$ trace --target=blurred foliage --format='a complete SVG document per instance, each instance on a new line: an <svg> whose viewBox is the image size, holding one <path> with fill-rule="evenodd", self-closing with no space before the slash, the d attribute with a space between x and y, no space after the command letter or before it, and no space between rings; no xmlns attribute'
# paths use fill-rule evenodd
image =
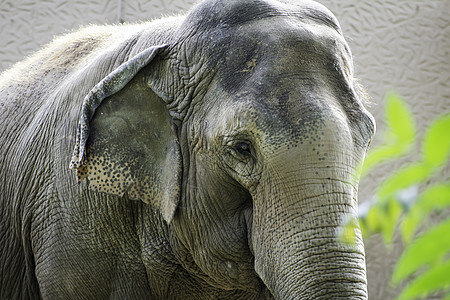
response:
<svg viewBox="0 0 450 300"><path fill-rule="evenodd" d="M357 222L365 238L377 233L381 234L386 244L391 244L397 227L405 245L405 249L394 267L391 281L395 286L410 278L410 280L397 299L416 299L425 297L431 293L440 292L446 295L445 299L450 299L450 219L448 215L450 204L450 183L449 179L431 185L426 183L432 177L438 177L448 161L450 149L450 113L447 112L430 123L421 142L421 150L419 159L402 167L389 175L377 188L372 201L364 203L359 207L359 219L349 219L343 228L342 238L349 243L354 241ZM366 176L372 169L385 162L394 160L411 153L416 145L417 134L414 117L406 103L395 93L391 92L386 96L385 115L388 130L384 135L384 144L370 150L360 171L360 176ZM432 215L440 213L444 220L436 224L436 220L430 221Z"/></svg>

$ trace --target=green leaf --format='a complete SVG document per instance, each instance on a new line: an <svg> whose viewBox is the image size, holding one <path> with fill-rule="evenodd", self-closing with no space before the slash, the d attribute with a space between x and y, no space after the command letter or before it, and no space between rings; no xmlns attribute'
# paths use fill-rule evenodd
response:
<svg viewBox="0 0 450 300"><path fill-rule="evenodd" d="M361 231L361 234L363 238L368 237L370 233L365 222L363 220L359 219L359 227Z"/></svg>
<svg viewBox="0 0 450 300"><path fill-rule="evenodd" d="M394 233L397 223L398 219L402 213L403 210L401 205L393 198L388 202L388 204L386 208L386 212L385 217L382 223L382 234L385 244L391 244Z"/></svg>
<svg viewBox="0 0 450 300"><path fill-rule="evenodd" d="M410 243L415 232L415 231L427 214L418 206L414 206L408 213L403 220L401 226L401 232L404 243Z"/></svg>
<svg viewBox="0 0 450 300"><path fill-rule="evenodd" d="M369 204L366 203L368 206L366 211L359 215L359 227L364 237L376 233L381 233L384 239L385 243L391 243L392 239L398 220L401 215L403 210L402 205L393 198L388 202L383 204L383 203L376 202ZM343 229L346 230L345 226Z"/></svg>
<svg viewBox="0 0 450 300"><path fill-rule="evenodd" d="M413 206L410 211L406 214L401 225L401 230L403 239L405 243L409 243L411 240L417 227L428 214L434 209L442 209L450 206L450 182L436 184L427 188L421 195L417 201Z"/></svg>
<svg viewBox="0 0 450 300"><path fill-rule="evenodd" d="M429 176L432 175L432 170L428 164L421 163L417 163L408 165L400 169L385 180L380 186L377 193L377 197L380 199L386 199L394 195L399 191L408 187L415 184L421 183L428 179Z"/></svg>
<svg viewBox="0 0 450 300"><path fill-rule="evenodd" d="M411 242L418 227L433 209L442 209L450 206L450 182L435 185L426 189L421 195L417 196L417 188L427 180L441 167L448 161L450 153L450 113L445 115L435 120L428 129L422 143L422 156L418 162L407 165L391 175L379 187L375 195L376 202L371 204L361 215L359 220L361 231L365 234L381 233L386 243L390 243L400 215L406 210L406 215L401 225L401 229L403 240L409 243L395 267L392 280L396 285L416 272L422 271L400 295L400 299L406 299L425 296L434 291L448 291L450 287L450 264L448 260L450 253L450 220L444 221L433 227ZM416 136L416 128L414 119L408 106L396 93L391 92L386 95L385 115L387 127L384 143L386 144L373 149L367 154L364 165L358 169L359 175L363 176L380 163L395 159L410 152L415 142ZM415 194L406 194L412 187L416 187ZM447 299L450 300L450 294L446 293ZM352 232L348 231L348 236L352 237Z"/></svg>
<svg viewBox="0 0 450 300"><path fill-rule="evenodd" d="M416 134L416 130L415 123L413 116L409 108L406 103L397 93L393 92L389 92L386 96L386 109L385 114L388 127L388 132L392 133L390 137L395 139L398 142L395 144L408 145L414 143Z"/></svg>
<svg viewBox="0 0 450 300"><path fill-rule="evenodd" d="M368 153L365 159L363 166L359 168L360 172L359 177L363 177L370 170L378 164L394 159L406 154L410 151L412 146L415 141L416 131L415 122L411 112L405 101L401 99L399 95L393 92L389 92L386 97L385 112L387 126L385 140L385 144L372 149Z"/></svg>
<svg viewBox="0 0 450 300"><path fill-rule="evenodd" d="M407 247L398 261L394 269L393 276L393 282L397 284L398 283L406 278L426 264L433 264L439 262L450 250L450 225L450 219L449 219L428 230Z"/></svg>
<svg viewBox="0 0 450 300"><path fill-rule="evenodd" d="M366 233L370 234L373 232L380 232L382 229L382 225L384 218L385 220L385 215L383 211L379 205L372 205L367 213L366 217L361 220L365 223L364 224L363 228L368 232Z"/></svg>
<svg viewBox="0 0 450 300"><path fill-rule="evenodd" d="M373 168L379 164L387 161L395 159L405 154L404 148L400 146L396 145L383 145L372 149L369 151L364 161L363 168L362 166L360 177L364 176Z"/></svg>
<svg viewBox="0 0 450 300"><path fill-rule="evenodd" d="M437 168L445 164L448 158L450 151L450 114L445 114L434 121L430 126L427 131L422 143L424 161L430 164L430 167Z"/></svg>
<svg viewBox="0 0 450 300"><path fill-rule="evenodd" d="M357 233L358 221L356 217L351 216L348 219L342 226L341 224L339 236L342 242L343 242L350 245L355 244L357 239Z"/></svg>
<svg viewBox="0 0 450 300"><path fill-rule="evenodd" d="M417 205L424 209L428 211L431 209L441 209L450 206L450 182L446 182L442 183L436 184L427 188L422 194L417 203Z"/></svg>
<svg viewBox="0 0 450 300"><path fill-rule="evenodd" d="M441 291L445 291L449 290L450 286L450 261L446 261L442 264L436 265L431 268L420 276L413 280L402 292L397 299L399 300L408 299L412 299L418 297L425 297L433 292Z"/></svg>

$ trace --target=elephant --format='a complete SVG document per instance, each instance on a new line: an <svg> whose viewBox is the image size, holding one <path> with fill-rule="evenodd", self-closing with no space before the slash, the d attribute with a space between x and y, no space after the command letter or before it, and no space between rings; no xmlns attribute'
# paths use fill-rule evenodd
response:
<svg viewBox="0 0 450 300"><path fill-rule="evenodd" d="M356 243L348 245L337 239L340 226L346 218L357 214L358 167L363 161L375 129L375 122L366 108L367 98L354 76L352 55L336 17L320 3L304 0L203 0L186 13L145 22L116 25L90 25L56 38L41 50L2 73L0 81L1 98L0 195L1 219L0 252L1 274L0 299L368 299L363 240L359 228L355 229Z"/></svg>

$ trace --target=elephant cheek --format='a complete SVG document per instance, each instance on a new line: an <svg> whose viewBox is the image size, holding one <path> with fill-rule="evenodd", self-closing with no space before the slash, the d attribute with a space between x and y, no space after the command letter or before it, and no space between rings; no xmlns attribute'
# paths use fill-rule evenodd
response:
<svg viewBox="0 0 450 300"><path fill-rule="evenodd" d="M323 177L327 180L296 179L292 178L318 178L317 169L312 169L315 176L306 176L303 168L302 175L292 176L292 171L284 174L290 174L288 178L282 178L279 171L277 176L271 176L259 187L254 197L254 208L252 242L255 259L255 270L276 299L331 299L335 297L345 297L349 299L367 299L365 262L362 238L355 246L344 245L337 238L338 228L348 213L355 213L356 201L356 190L348 183L335 177Z"/></svg>

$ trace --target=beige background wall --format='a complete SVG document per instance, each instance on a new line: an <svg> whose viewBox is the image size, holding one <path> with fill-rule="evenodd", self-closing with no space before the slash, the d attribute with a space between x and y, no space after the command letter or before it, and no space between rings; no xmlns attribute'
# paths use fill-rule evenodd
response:
<svg viewBox="0 0 450 300"><path fill-rule="evenodd" d="M356 72L361 81L367 88L375 104L369 109L378 121L378 132L382 132L384 125L382 121L382 105L385 92L393 87L407 100L416 116L421 135L426 124L434 117L450 110L450 0L318 0L336 14L354 54ZM126 22L150 19L165 14L183 11L192 6L195 0L113 0L109 1L93 0L65 1L61 0L0 0L0 72L51 40L54 35L64 33L81 25ZM388 251L377 237L366 242L370 299L376 300L393 299L396 294L395 290L389 287L390 269L399 252L399 248L396 244L393 251ZM372 175L361 182L360 193L360 201L365 201L371 198L374 188L386 176L385 174L401 165L402 161L381 166ZM443 171L440 177L449 178L449 169ZM380 134L374 141L374 146L380 143Z"/></svg>

